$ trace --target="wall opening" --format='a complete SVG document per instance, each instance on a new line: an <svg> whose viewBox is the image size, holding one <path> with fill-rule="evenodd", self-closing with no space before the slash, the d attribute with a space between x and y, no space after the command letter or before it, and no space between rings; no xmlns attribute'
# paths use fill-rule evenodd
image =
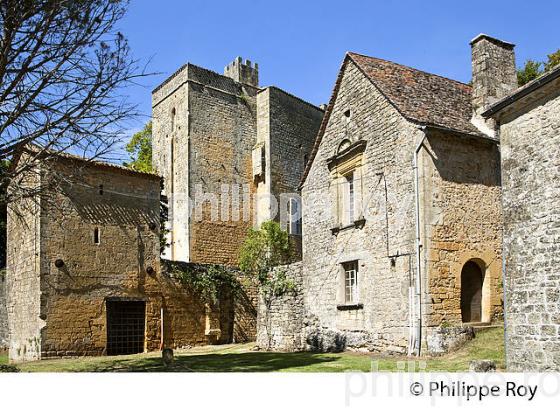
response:
<svg viewBox="0 0 560 410"><path fill-rule="evenodd" d="M145 339L145 301L108 301L106 303L107 335L107 355L121 355L141 353L144 351Z"/></svg>
<svg viewBox="0 0 560 410"><path fill-rule="evenodd" d="M461 271L461 309L462 323L478 322L482 322L482 312L483 292L484 274L483 270L479 264L472 260L466 262Z"/></svg>

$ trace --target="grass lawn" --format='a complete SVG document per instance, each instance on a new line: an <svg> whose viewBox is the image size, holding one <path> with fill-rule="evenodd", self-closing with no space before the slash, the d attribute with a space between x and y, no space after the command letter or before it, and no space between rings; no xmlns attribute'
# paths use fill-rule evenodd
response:
<svg viewBox="0 0 560 410"><path fill-rule="evenodd" d="M411 360L406 357L391 357L349 352L339 353L287 353L252 351L254 344L237 345L205 346L182 351L175 351L175 362L171 368L164 368L160 352L125 356L107 356L70 359L55 359L30 362L16 365L23 372L161 372L165 371L186 372L268 372L272 371L289 372L322 372L371 371L372 360L377 361L379 370L396 371L403 366L397 367L397 363ZM476 338L457 351L441 357L424 358L426 371L460 372L468 370L470 361L476 359L490 359L496 361L498 369L504 370L503 328L493 328L478 332ZM6 356L0 356L0 365L7 362Z"/></svg>
<svg viewBox="0 0 560 410"><path fill-rule="evenodd" d="M0 365L4 365L8 364L8 353L5 351L0 351Z"/></svg>

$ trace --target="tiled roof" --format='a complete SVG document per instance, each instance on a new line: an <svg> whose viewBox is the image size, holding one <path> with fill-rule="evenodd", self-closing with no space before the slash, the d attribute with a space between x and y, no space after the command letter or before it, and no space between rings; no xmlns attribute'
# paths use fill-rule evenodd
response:
<svg viewBox="0 0 560 410"><path fill-rule="evenodd" d="M403 116L413 122L423 125L447 129L461 133L472 134L482 136L481 132L470 122L473 112L471 101L471 86L457 81L384 60L355 53L348 52L339 71L335 85L306 168L300 182L300 188L305 181L318 150L337 96L340 84L346 64L350 61L354 62L376 87Z"/></svg>
<svg viewBox="0 0 560 410"><path fill-rule="evenodd" d="M77 162L86 165L117 170L128 174L151 178L162 179L156 172L148 172L131 169L123 165L103 161L93 158L88 158L84 156L73 154L66 152L60 152L42 148L33 144L31 144L27 147L26 152L34 154L49 156L51 158L59 158Z"/></svg>
<svg viewBox="0 0 560 410"><path fill-rule="evenodd" d="M374 84L390 101L403 116L412 121L426 125L432 125L470 134L480 134L479 130L470 122L473 113L471 102L471 87L467 84L384 60L354 53L347 54Z"/></svg>

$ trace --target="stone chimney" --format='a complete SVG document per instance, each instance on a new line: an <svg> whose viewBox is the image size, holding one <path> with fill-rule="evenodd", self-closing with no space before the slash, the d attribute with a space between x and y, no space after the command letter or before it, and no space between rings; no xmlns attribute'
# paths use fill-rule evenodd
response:
<svg viewBox="0 0 560 410"><path fill-rule="evenodd" d="M491 37L485 34L480 34L470 42L472 50L472 100L474 111L478 114L486 107L499 100L509 94L518 87L514 51L514 44L499 40Z"/></svg>
<svg viewBox="0 0 560 410"><path fill-rule="evenodd" d="M258 64L252 65L251 61L247 60L243 63L242 58L238 57L231 63L225 67L224 71L224 75L231 78L236 81L240 83L256 87L258 87Z"/></svg>

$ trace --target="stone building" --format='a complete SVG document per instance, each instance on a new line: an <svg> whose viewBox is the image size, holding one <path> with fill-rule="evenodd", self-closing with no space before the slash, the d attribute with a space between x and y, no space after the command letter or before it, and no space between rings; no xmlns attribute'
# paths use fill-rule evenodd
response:
<svg viewBox="0 0 560 410"><path fill-rule="evenodd" d="M10 204L8 212L8 262L6 280L10 359L15 362L57 356L70 356L135 353L159 349L163 346L175 348L199 344L231 342L235 337L241 341L254 336L254 322L247 325L246 310L231 298L220 300L221 306L211 306L181 282L160 260L159 222L160 214L160 176L137 172L115 165L89 161L61 154L56 160L42 165L40 172L30 172L24 176L26 185L49 187L35 197Z"/></svg>
<svg viewBox="0 0 560 410"><path fill-rule="evenodd" d="M296 222L290 224L285 214L288 208L295 214L301 208L286 195L286 204L278 205L280 194L295 193L323 115L322 110L276 87L258 87L258 65L238 58L225 68L224 75L187 63L152 92L153 122L153 165L164 180L164 190L170 205L169 244L165 257L176 261L236 265L240 247L249 228L267 219L283 219L283 223L296 240L300 235L300 227Z"/></svg>
<svg viewBox="0 0 560 410"><path fill-rule="evenodd" d="M560 137L560 66L495 102L482 115L495 121L501 143L504 226L504 239L506 356L507 368L512 371L560 371Z"/></svg>
<svg viewBox="0 0 560 410"><path fill-rule="evenodd" d="M8 348L8 339L9 341L8 329L7 308L6 301L7 295L6 288L6 284L5 271L1 270L0 273L0 351Z"/></svg>
<svg viewBox="0 0 560 410"><path fill-rule="evenodd" d="M25 175L26 183L37 186L49 181L58 181L37 197L9 205L8 228L7 310L10 360L17 361L38 359L43 357L133 353L158 349L163 346L175 348L200 344L254 341L256 333L256 290L247 285L234 294L222 288L217 301L208 302L183 283L175 270L200 272L218 263L238 277L242 274L235 269L239 250L249 228L266 219L280 219L298 244L302 229L294 218L287 218L288 211L301 212L301 207L290 195L281 213L274 199L296 190L323 114L322 110L275 87L258 88L258 67L238 59L226 67L224 76L188 63L153 91L153 163L160 175L135 172L123 167L62 155L36 172ZM160 176L169 204L169 246L165 251L166 259L160 259ZM7 324L0 315L0 324Z"/></svg>
<svg viewBox="0 0 560 410"><path fill-rule="evenodd" d="M350 52L345 57L305 172L302 185L303 213L303 259L300 269L289 268L289 273L302 288L304 313L298 335L286 329L285 315L270 311L268 335L259 327L258 343L269 348L326 350L359 349L389 353L441 353L459 341L469 337L470 330L463 326L498 321L502 319L500 169L498 142L491 124L480 116L481 107L505 95L516 86L513 45L480 34L472 42L473 86L387 61ZM290 304L291 314L301 308Z"/></svg>

